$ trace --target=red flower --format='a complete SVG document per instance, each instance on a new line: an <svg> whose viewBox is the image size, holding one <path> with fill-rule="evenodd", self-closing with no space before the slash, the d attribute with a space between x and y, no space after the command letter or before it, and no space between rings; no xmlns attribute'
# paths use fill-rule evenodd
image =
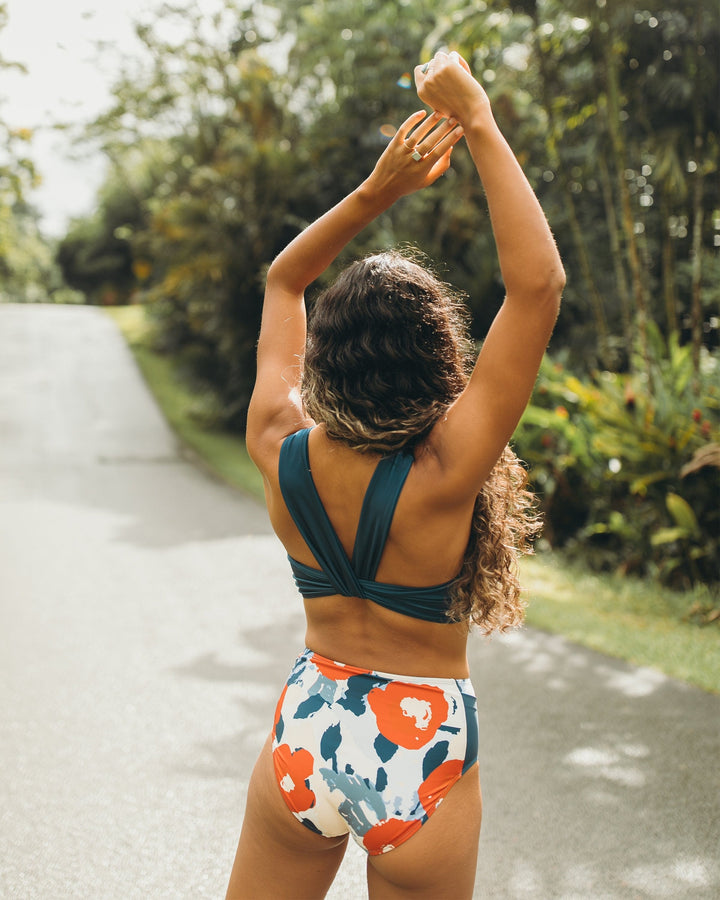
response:
<svg viewBox="0 0 720 900"><path fill-rule="evenodd" d="M307 785L306 780L312 773L314 766L314 761L312 755L308 750L301 748L292 753L288 744L281 744L273 752L273 759L276 776L289 808L295 812L302 812L311 808L315 805L316 799L314 794Z"/></svg>
<svg viewBox="0 0 720 900"><path fill-rule="evenodd" d="M434 811L438 804L446 795L449 790L462 775L463 760L447 760L437 767L420 786L418 791L420 800L423 807L428 814Z"/></svg>
<svg viewBox="0 0 720 900"><path fill-rule="evenodd" d="M692 418L694 422L698 423L701 421L702 417L702 413L700 409L696 408L695 408L692 413Z"/></svg>
<svg viewBox="0 0 720 900"><path fill-rule="evenodd" d="M428 685L414 685L392 682L384 688L376 687L368 693L368 702L375 715L380 733L389 740L407 749L416 749L425 745L433 738L439 727L446 719L448 714L448 705L442 689Z"/></svg>
<svg viewBox="0 0 720 900"><path fill-rule="evenodd" d="M397 818L392 818L379 823L368 830L363 838L363 843L370 855L377 855L388 851L398 846L418 831L422 824L421 820L404 821Z"/></svg>

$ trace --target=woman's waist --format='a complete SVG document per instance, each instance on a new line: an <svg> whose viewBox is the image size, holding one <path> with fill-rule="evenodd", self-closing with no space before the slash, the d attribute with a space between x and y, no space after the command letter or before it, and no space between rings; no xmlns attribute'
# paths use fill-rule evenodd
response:
<svg viewBox="0 0 720 900"><path fill-rule="evenodd" d="M307 622L306 645L322 657L366 670L388 673L397 676L461 679L469 676L466 652L468 630L463 623L438 624L415 619L378 607L370 601L338 596L305 600Z"/></svg>
<svg viewBox="0 0 720 900"><path fill-rule="evenodd" d="M443 677L432 674L416 675L405 673L392 672L348 664L323 656L307 646L298 657L295 663L295 668L303 668L307 663L335 682L346 681L352 678L366 676L374 683L400 684L438 688L449 693L459 692L474 697L474 690L469 677Z"/></svg>

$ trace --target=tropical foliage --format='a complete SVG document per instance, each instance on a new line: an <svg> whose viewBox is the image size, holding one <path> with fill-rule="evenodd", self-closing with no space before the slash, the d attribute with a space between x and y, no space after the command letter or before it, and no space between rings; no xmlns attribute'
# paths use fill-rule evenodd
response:
<svg viewBox="0 0 720 900"><path fill-rule="evenodd" d="M578 378L558 363L546 360L532 404L527 410L516 435L516 448L530 466L532 479L540 491L547 520L546 540L581 557L592 566L653 575L676 587L717 580L720 564L720 374L718 359L703 351L699 371L693 367L691 346L680 346L674 336L665 343L656 325L648 326L648 368L624 374L602 371L589 378Z"/></svg>

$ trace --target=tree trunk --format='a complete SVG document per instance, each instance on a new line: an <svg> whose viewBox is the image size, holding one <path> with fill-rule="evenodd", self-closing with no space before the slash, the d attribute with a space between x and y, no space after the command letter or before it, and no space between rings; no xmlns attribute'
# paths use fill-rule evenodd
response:
<svg viewBox="0 0 720 900"><path fill-rule="evenodd" d="M591 303L595 325L597 329L597 351L599 360L604 368L611 368L612 364L609 355L607 322L604 309L603 299L598 289L593 276L584 235L577 216L576 206L571 192L565 178L563 178L564 189L563 193L565 205L582 275L586 286Z"/></svg>
<svg viewBox="0 0 720 900"><path fill-rule="evenodd" d="M693 362L696 373L699 369L702 340L702 329L703 319L701 297L703 247L702 237L704 216L703 201L703 181L702 162L700 162L695 173L693 192L693 223L691 257L692 262L691 297L691 333ZM702 159L701 153L697 155Z"/></svg>
<svg viewBox="0 0 720 900"><path fill-rule="evenodd" d="M675 249L668 224L670 212L667 200L663 197L661 204L661 218L663 226L662 249L662 280L667 334L668 338L677 337L679 330L677 311L677 301L675 261Z"/></svg>
<svg viewBox="0 0 720 900"><path fill-rule="evenodd" d="M539 69L541 98L548 120L548 127L545 138L545 142L549 164L560 173L560 181L563 187L563 198L583 280L590 300L597 334L597 356L604 367L609 367L608 354L608 331L603 298L598 289L593 275L584 234L577 215L576 205L568 184L568 180L562 168L557 147L557 136L562 134L548 88L547 60L541 41L537 39L539 22L537 9L535 5L532 12L535 28L534 33Z"/></svg>
<svg viewBox="0 0 720 900"><path fill-rule="evenodd" d="M604 155L601 151L597 157L598 167L604 202L606 218L614 270L616 287L620 303L623 332L628 354L632 352L633 334L633 325L630 310L630 296L625 267L623 262L621 242L618 229L617 216L609 169Z"/></svg>
<svg viewBox="0 0 720 900"><path fill-rule="evenodd" d="M701 101L700 62L696 55L691 64L693 68L692 74L695 87L693 94L693 104L695 172L693 178L693 222L691 256L692 265L691 294L691 325L692 355L695 372L699 371L702 336L702 319L701 288L702 278L704 209L703 205L705 149ZM699 47L699 38L702 32L702 20L703 16L702 3L696 7L695 29L696 37L695 48Z"/></svg>
<svg viewBox="0 0 720 900"><path fill-rule="evenodd" d="M649 373L649 357L647 333L648 307L645 279L641 261L628 183L625 177L627 154L624 137L620 123L621 105L617 61L614 55L611 27L605 16L605 7L599 7L598 12L603 19L594 30L601 44L604 67L605 83L607 95L606 119L612 150L620 199L621 219L631 276L632 294L635 307L639 348L645 371Z"/></svg>

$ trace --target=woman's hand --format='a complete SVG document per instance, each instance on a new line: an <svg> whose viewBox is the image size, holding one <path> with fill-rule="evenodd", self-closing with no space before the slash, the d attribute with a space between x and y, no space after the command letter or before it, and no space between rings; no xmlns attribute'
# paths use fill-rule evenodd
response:
<svg viewBox="0 0 720 900"><path fill-rule="evenodd" d="M388 199L388 205L396 199L432 184L449 169L452 150L464 133L453 118L444 119L439 113L428 114L423 109L411 115L400 127L378 161L373 171L362 187L376 195Z"/></svg>
<svg viewBox="0 0 720 900"><path fill-rule="evenodd" d="M424 66L416 66L414 73L418 95L420 99L442 116L451 117L467 128L470 120L480 116L492 117L489 101L483 88L472 75L468 64L456 51L449 53L437 52L432 60Z"/></svg>

